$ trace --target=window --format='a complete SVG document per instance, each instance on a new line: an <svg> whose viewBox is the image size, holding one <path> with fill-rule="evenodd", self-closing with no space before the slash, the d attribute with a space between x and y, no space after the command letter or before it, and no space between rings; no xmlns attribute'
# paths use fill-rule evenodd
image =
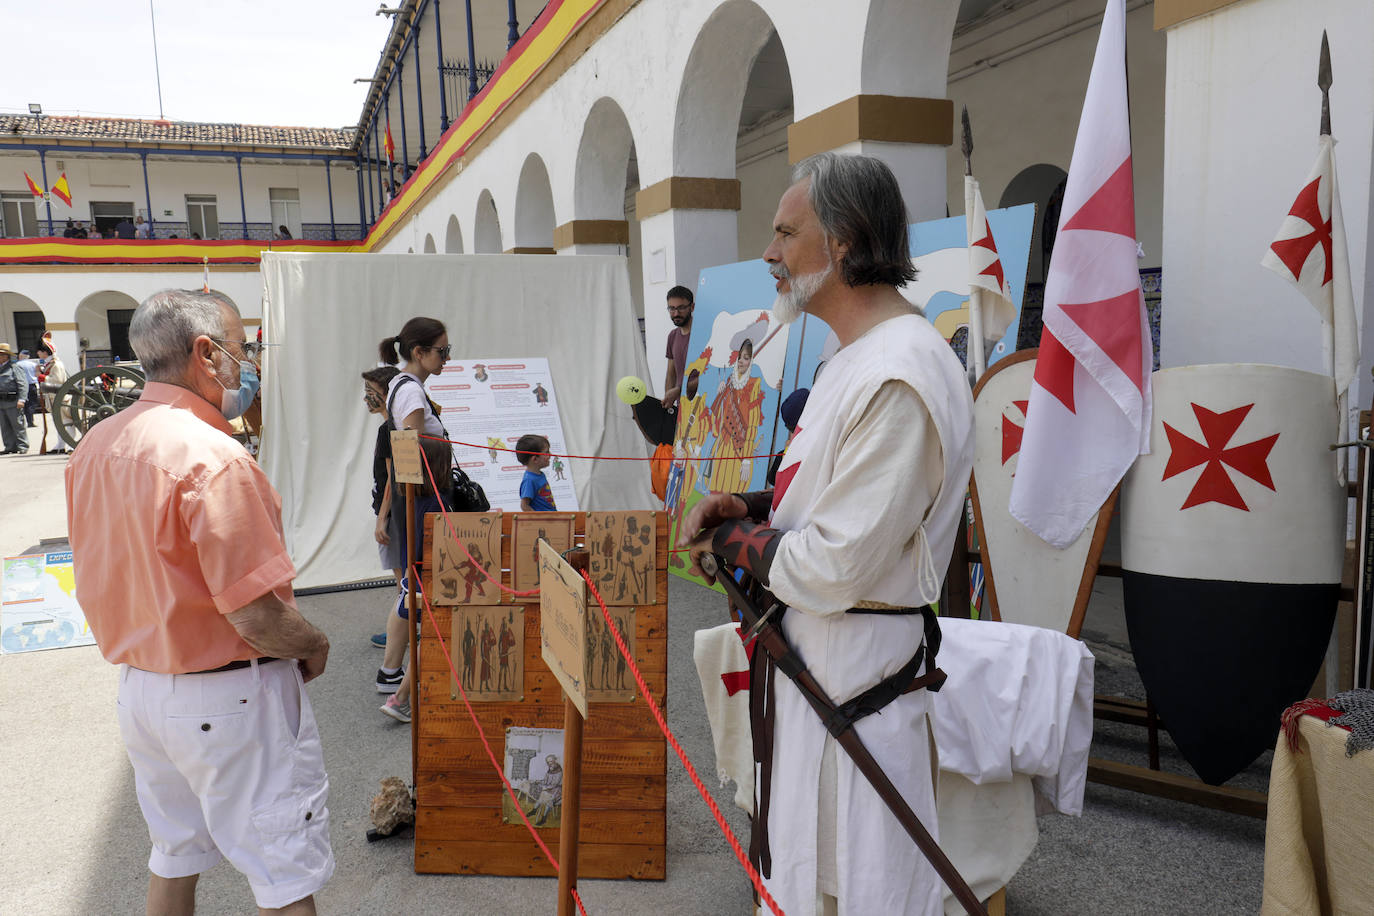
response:
<svg viewBox="0 0 1374 916"><path fill-rule="evenodd" d="M100 202L92 201L91 206L91 224L97 227L105 238L112 238L119 223L126 219L132 224L135 214L135 208L133 203L124 201L112 202Z"/></svg>
<svg viewBox="0 0 1374 916"><path fill-rule="evenodd" d="M199 195L187 194L185 198L187 215L188 231L192 239L198 234L201 239L218 239L219 233L217 214L217 199L215 195Z"/></svg>
<svg viewBox="0 0 1374 916"><path fill-rule="evenodd" d="M271 229L274 234L279 233L280 227L285 226L294 239L302 238L299 190L295 188L269 188L269 197L271 216Z"/></svg>
<svg viewBox="0 0 1374 916"><path fill-rule="evenodd" d="M41 311L16 311L13 315L15 334L15 350L29 350L32 355L41 341L42 334L46 326L44 315Z"/></svg>
<svg viewBox="0 0 1374 916"><path fill-rule="evenodd" d="M35 236L39 235L34 198L30 192L0 192L0 235L7 238Z"/></svg>

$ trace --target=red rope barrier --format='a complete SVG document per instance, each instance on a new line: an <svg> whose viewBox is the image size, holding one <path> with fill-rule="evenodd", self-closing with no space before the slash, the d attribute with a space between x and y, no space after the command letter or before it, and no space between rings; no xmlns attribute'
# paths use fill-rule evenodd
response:
<svg viewBox="0 0 1374 916"><path fill-rule="evenodd" d="M641 461L669 460L662 458L631 456L616 456L582 455L521 451L516 449L447 439L439 437L421 434L420 438L483 450L509 452L517 454L547 454L551 457L597 460ZM763 454L731 457L735 461L777 457L780 453ZM676 458L672 460L701 461L713 460L708 458Z"/></svg>
<svg viewBox="0 0 1374 916"><path fill-rule="evenodd" d="M612 634L618 648L626 660L633 677L661 731L679 758L693 784L715 819L736 857L744 868L761 899L777 916L784 916L783 911L763 885L762 880L697 773L695 768L671 730L643 677L624 639L623 635L616 626L606 605L595 585L586 573L581 572L588 588L600 607L608 629Z"/></svg>
<svg viewBox="0 0 1374 916"><path fill-rule="evenodd" d="M463 686L461 678L457 671L446 643L440 633L425 591L420 589L419 593L424 603L425 610L436 639L459 691L468 713L477 731L481 743L521 818L541 851L554 868L556 874L559 870L559 863L529 820L518 800L511 785L490 744ZM586 912L580 897L574 889L572 894L582 916L586 916ZM412 575L416 572L412 565Z"/></svg>

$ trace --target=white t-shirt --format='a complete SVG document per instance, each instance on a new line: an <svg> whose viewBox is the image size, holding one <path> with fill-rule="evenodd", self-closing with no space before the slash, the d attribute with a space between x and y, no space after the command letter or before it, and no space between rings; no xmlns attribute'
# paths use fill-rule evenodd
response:
<svg viewBox="0 0 1374 916"><path fill-rule="evenodd" d="M432 436L444 436L444 428L431 407L426 393L418 378L411 373L401 372L391 382L388 389L388 402L391 406L391 415L398 429L403 428L405 419L417 409L422 409L424 413L423 433Z"/></svg>

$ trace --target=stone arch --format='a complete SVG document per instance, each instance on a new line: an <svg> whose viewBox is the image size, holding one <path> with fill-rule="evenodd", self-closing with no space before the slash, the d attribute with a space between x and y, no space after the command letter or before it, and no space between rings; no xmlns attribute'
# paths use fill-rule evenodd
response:
<svg viewBox="0 0 1374 916"><path fill-rule="evenodd" d="M1068 173L1054 164L1039 163L1021 170L1009 183L999 199L998 207L1003 208L1032 203L1036 205L1036 217L1034 221L1027 280L1030 284L1043 283L1059 222L1059 210Z"/></svg>
<svg viewBox="0 0 1374 916"><path fill-rule="evenodd" d="M627 171L635 153L635 143L627 117L618 102L609 97L602 97L593 104L585 121L578 148L574 176L574 219L624 219Z"/></svg>
<svg viewBox="0 0 1374 916"><path fill-rule="evenodd" d="M553 253L553 234L556 223L551 186L547 169L542 158L536 153L530 153L523 163L517 185L514 219L513 248L518 251L528 252Z"/></svg>
<svg viewBox="0 0 1374 916"><path fill-rule="evenodd" d="M474 227L473 253L482 254L502 253L501 230L497 208L493 197L489 189L483 189L477 199Z"/></svg>
<svg viewBox="0 0 1374 916"><path fill-rule="evenodd" d="M461 227L457 217L451 214L447 223L445 235L445 244L444 253L463 254L463 241Z"/></svg>
<svg viewBox="0 0 1374 916"><path fill-rule="evenodd" d="M437 251L436 244L433 235L427 233L425 237L423 248L424 253L436 253Z"/></svg>
<svg viewBox="0 0 1374 916"><path fill-rule="evenodd" d="M756 58L775 31L767 14L751 0L729 0L714 10L697 35L687 60L676 104L673 143L673 174L677 176L731 178L735 175L736 143L741 112L750 73Z"/></svg>
<svg viewBox="0 0 1374 916"><path fill-rule="evenodd" d="M79 347L84 351L108 352L110 356L126 360L136 359L136 355L128 343L128 322L140 303L131 296L119 290L100 290L89 294L82 299L76 308L76 321L78 328Z"/></svg>
<svg viewBox="0 0 1374 916"><path fill-rule="evenodd" d="M946 94L950 52L954 30L962 0L870 0L864 34L860 70L860 91L866 94L914 97L945 98Z"/></svg>
<svg viewBox="0 0 1374 916"><path fill-rule="evenodd" d="M47 320L41 307L29 297L13 291L0 291L0 341L9 342L16 352L25 349L32 351L39 341Z"/></svg>

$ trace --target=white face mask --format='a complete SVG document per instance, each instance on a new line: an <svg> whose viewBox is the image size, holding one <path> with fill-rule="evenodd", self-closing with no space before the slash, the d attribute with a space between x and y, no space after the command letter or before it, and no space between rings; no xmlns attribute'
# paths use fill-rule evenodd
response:
<svg viewBox="0 0 1374 916"><path fill-rule="evenodd" d="M231 389L216 377L216 381L225 389L221 398L221 413L226 419L231 420L242 416L254 400L260 387L260 381L256 367L252 362L245 360L238 360L240 371L240 383L238 389ZM225 348L216 342L216 346L227 355L232 356Z"/></svg>

